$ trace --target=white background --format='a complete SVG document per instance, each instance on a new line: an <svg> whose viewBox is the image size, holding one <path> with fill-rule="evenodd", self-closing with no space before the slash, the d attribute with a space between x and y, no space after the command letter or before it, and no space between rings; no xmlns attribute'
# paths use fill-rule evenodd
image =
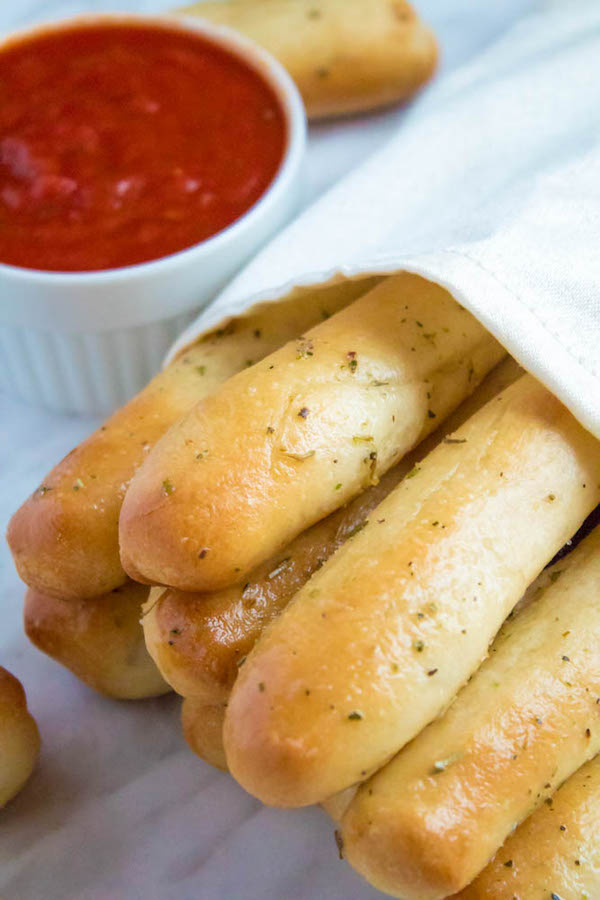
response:
<svg viewBox="0 0 600 900"><path fill-rule="evenodd" d="M98 697L27 643L20 624L24 589L16 576L5 544L0 549L0 594L2 606L0 662L22 679L42 734L43 750L39 768L25 791L0 816L0 894L4 900L169 900L369 900L380 896L337 860L331 824L320 810L285 812L264 809L229 779L201 763L185 747L178 725L179 703L175 697L136 703L116 703ZM4 528L13 509L41 482L46 471L97 424L97 420L59 416L25 406L0 393L0 520ZM420 0L419 10L437 31L444 55L439 79L497 39L521 15L543 4L530 0ZM402 110L333 124L312 128L304 203L308 203L391 136L403 117ZM156 11L165 7L156 0L104 3L100 0L53 2L40 0L0 0L0 29L6 31L22 25L84 11L114 9Z"/></svg>

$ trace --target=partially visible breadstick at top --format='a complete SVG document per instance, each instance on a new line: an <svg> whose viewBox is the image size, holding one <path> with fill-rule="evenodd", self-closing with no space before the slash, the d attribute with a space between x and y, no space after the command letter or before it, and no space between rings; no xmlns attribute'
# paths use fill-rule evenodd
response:
<svg viewBox="0 0 600 900"><path fill-rule="evenodd" d="M377 480L441 422L505 354L504 349L442 288L417 276L406 273L389 278L343 310L247 370L239 373L196 405L159 441L131 482L121 510L119 533L122 564L135 581L166 585L189 591L216 591L241 580L308 527L348 501Z"/></svg>
<svg viewBox="0 0 600 900"><path fill-rule="evenodd" d="M229 770L245 789L271 805L298 806L317 802L369 776L441 713L482 661L497 630L539 572L572 535L600 500L600 445L554 396L527 374L494 399L436 449L372 513L367 524L319 570L264 633L240 670L227 710L224 735Z"/></svg>
<svg viewBox="0 0 600 900"><path fill-rule="evenodd" d="M247 581L211 594L192 594L170 589L154 588L147 603L142 621L148 648L167 681L184 697L193 698L211 709L227 702L239 668L269 622L279 615L294 595L340 546L360 528L370 513L416 464L448 434L460 426L478 409L523 374L516 362L508 357L491 371L469 398L431 435L384 475L377 485L372 485L345 507L341 508L300 535L278 554L249 574ZM200 722L196 732L203 732ZM188 710L187 721L192 718Z"/></svg>
<svg viewBox="0 0 600 900"><path fill-rule="evenodd" d="M361 787L342 819L342 836L346 858L373 885L404 900L442 900L470 883L493 857L517 825L545 801L551 804L556 788L600 750L599 698L600 694L600 529L595 529L571 554L550 568L547 584L525 609L507 621L494 642L489 657L457 697L446 714L423 731L389 763Z"/></svg>
<svg viewBox="0 0 600 900"><path fill-rule="evenodd" d="M334 313L369 287L373 279L345 283L320 290L299 292L289 300L260 308L204 335L151 381L149 385L62 460L13 516L8 529L8 539L20 577L38 592L63 600L97 597L125 583L127 578L120 561L118 543L118 519L123 497L131 478L154 444L178 418L230 376L255 362L327 315Z"/></svg>
<svg viewBox="0 0 600 900"><path fill-rule="evenodd" d="M437 60L437 45L431 30L422 23L413 9L405 0L261 0L228 0L228 2L202 2L180 9L182 13L197 15L216 23L232 27L253 39L280 61L293 77L303 98L309 117L316 118L362 112L410 99L432 76Z"/></svg>

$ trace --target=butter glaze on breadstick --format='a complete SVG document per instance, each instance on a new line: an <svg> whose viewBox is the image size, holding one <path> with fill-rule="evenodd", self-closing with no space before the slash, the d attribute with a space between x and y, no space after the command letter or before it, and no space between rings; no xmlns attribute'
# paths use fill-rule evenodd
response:
<svg viewBox="0 0 600 900"><path fill-rule="evenodd" d="M159 441L131 482L121 511L119 536L123 566L134 580L192 591L215 591L239 581L316 521L331 513L380 477L448 415L505 353L482 326L442 288L408 273L389 278L342 311L232 379L201 401Z"/></svg>
<svg viewBox="0 0 600 900"><path fill-rule="evenodd" d="M32 643L45 653L70 670L81 680L98 692L117 699L138 699L157 696L170 692L170 687L163 678L146 649L140 620L143 603L148 595L148 587L130 582L100 597L81 600L61 600L41 594L30 589L26 593L24 613L25 631Z"/></svg>
<svg viewBox="0 0 600 900"><path fill-rule="evenodd" d="M485 657L489 642L534 577L572 535L600 498L600 449L597 441L578 424L562 404L530 376L524 376L483 408L435 450L375 509L367 524L318 571L279 618L269 626L240 671L228 708L225 726L225 745L230 772L250 792L271 805L300 806L320 801L370 775L441 712Z"/></svg>
<svg viewBox="0 0 600 900"><path fill-rule="evenodd" d="M600 529L596 529L565 559L557 563L548 574L549 584L527 608L508 620L492 646L490 656L441 719L429 726L369 781L363 785L342 820L342 833L347 860L378 888L406 900L441 900L470 883L492 858L516 826L544 801L550 800L557 787L600 750Z"/></svg>
<svg viewBox="0 0 600 900"><path fill-rule="evenodd" d="M328 314L335 312L371 285L373 280L362 282L347 282L315 292L299 292L289 301L267 306L211 332L189 347L167 368L153 379L148 386L72 452L48 474L41 485L14 515L8 528L8 539L19 574L26 583L38 591L64 600L99 596L128 580L120 562L118 543L118 519L123 497L132 476L159 437L185 412L229 377L267 354Z"/></svg>
<svg viewBox="0 0 600 900"><path fill-rule="evenodd" d="M493 369L469 398L430 436L383 476L379 483L368 488L350 503L301 534L283 550L251 573L247 581L211 594L192 594L170 589L153 588L142 620L148 649L168 682L183 696L197 698L210 707L226 703L241 664L268 623L277 616L309 578L362 524L369 514L416 464L449 433L457 428L478 409L524 373L513 359L508 358Z"/></svg>
<svg viewBox="0 0 600 900"><path fill-rule="evenodd" d="M407 100L432 76L437 60L437 49L434 35L419 19L406 0L293 0L229 0L229 2L203 2L182 8L179 12L197 15L216 23L230 26L255 40L283 64L295 80L311 117L333 116L359 112Z"/></svg>
<svg viewBox="0 0 600 900"><path fill-rule="evenodd" d="M453 899L460 900L543 900L554 897L563 900L596 900L600 895L600 757L596 757L568 779L547 804L544 804L521 825L498 852L493 860L473 883Z"/></svg>
<svg viewBox="0 0 600 900"><path fill-rule="evenodd" d="M40 742L39 734L35 721L28 711L25 693L19 681L5 669L0 666L0 808L10 801L22 788L31 775L39 754Z"/></svg>

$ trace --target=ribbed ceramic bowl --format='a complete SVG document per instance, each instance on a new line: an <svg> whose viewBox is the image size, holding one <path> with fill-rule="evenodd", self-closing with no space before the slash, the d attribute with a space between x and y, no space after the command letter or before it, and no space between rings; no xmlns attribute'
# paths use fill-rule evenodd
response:
<svg viewBox="0 0 600 900"><path fill-rule="evenodd" d="M55 28L106 22L139 23L196 31L248 62L273 87L285 114L287 129L286 149L276 177L257 203L241 217L218 234L190 248L158 260L127 267L96 272L70 273L46 272L0 264L0 387L10 394L61 412L106 413L127 400L150 379L176 336L257 249L293 215L299 202L300 176L306 141L306 121L303 105L293 81L279 63L251 41L227 28L180 16L111 15L85 16L17 33L19 38Z"/></svg>

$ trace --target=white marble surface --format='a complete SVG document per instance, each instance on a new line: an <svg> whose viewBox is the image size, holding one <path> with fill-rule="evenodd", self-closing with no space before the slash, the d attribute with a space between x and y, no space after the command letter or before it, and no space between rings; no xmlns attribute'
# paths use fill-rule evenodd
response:
<svg viewBox="0 0 600 900"><path fill-rule="evenodd" d="M0 588L3 610L0 634L0 661L23 681L42 734L43 750L40 765L27 789L0 816L0 896L5 900L170 900L374 900L382 895L366 886L346 865L337 862L331 824L318 809L289 812L264 809L229 779L200 762L186 748L178 727L178 700L174 697L136 703L114 703L97 696L29 645L22 633L21 610L24 590L14 571L5 544L0 547ZM41 481L46 471L96 424L92 419L62 417L23 405L0 393L0 521L4 529L12 511ZM421 0L418 6L440 36L445 60L430 99L442 95L444 75L498 38L519 15L544 3L540 0L504 0L497 4L471 0ZM305 201L309 202L370 152L403 123L403 110L312 128ZM108 6L100 0L1 0L0 30L83 11L108 9L161 10L160 0L114 1Z"/></svg>

